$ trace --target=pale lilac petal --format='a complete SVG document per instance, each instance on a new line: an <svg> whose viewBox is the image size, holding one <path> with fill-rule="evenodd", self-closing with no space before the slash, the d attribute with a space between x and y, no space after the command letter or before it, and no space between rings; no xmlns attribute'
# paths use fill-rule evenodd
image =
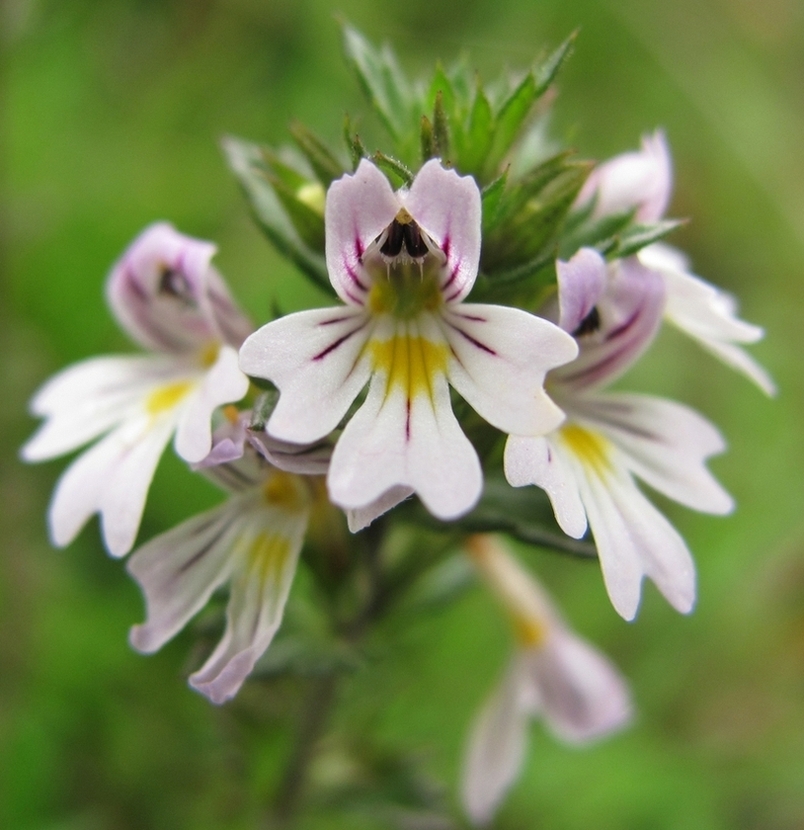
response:
<svg viewBox="0 0 804 830"><path fill-rule="evenodd" d="M520 699L523 682L527 682L525 675L526 667L518 654L508 668L501 682L483 705L472 726L462 774L461 797L466 814L474 824L483 826L489 823L505 795L516 780L523 764L526 746L529 715Z"/></svg>
<svg viewBox="0 0 804 830"><path fill-rule="evenodd" d="M530 681L537 689L541 712L549 729L560 739L575 744L587 743L624 727L632 719L632 705L628 686L616 667L596 649L560 624L552 628L544 647L523 650L523 659L526 663Z"/></svg>
<svg viewBox="0 0 804 830"><path fill-rule="evenodd" d="M328 481L331 500L345 509L362 508L379 498L394 486L405 486L415 491L432 514L441 519L453 519L469 511L478 500L482 486L482 473L476 452L462 431L452 411L447 381L443 376L432 377L430 394L417 394L411 400L400 387L392 387L389 391L384 373L375 373L365 402L348 423L333 452Z"/></svg>
<svg viewBox="0 0 804 830"><path fill-rule="evenodd" d="M150 424L142 417L118 428L81 455L64 471L55 488L48 514L51 538L58 548L69 544L95 512L101 512L104 539L108 550L114 556L124 556L134 544L148 490L157 464L175 426L176 422L164 417Z"/></svg>
<svg viewBox="0 0 804 830"><path fill-rule="evenodd" d="M233 525L240 504L233 500L202 514L194 517L165 533L159 535L135 551L127 563L127 570L139 584L146 600L147 618L143 624L132 627L129 638L131 645L140 652L153 653L180 631L193 616L204 607L215 590L229 578L232 565L231 557Z"/></svg>
<svg viewBox="0 0 804 830"><path fill-rule="evenodd" d="M146 348L159 351L179 352L195 349L218 337L206 291L206 276L217 247L212 243L184 236L167 223L157 223L148 227L136 238L113 268L107 283L107 299L121 327L137 342Z"/></svg>
<svg viewBox="0 0 804 830"><path fill-rule="evenodd" d="M726 445L718 430L707 420L687 407L675 402L650 396L631 394L599 394L576 397L573 402L573 418L587 421L590 428L600 432L622 450L621 459L628 469L667 497L698 511L717 514L728 514L734 507L733 500L705 466L706 459L723 451Z"/></svg>
<svg viewBox="0 0 804 830"><path fill-rule="evenodd" d="M409 486L393 486L387 491L374 501L364 507L345 510L350 532L356 533L368 526L377 518L387 512L412 495L414 491Z"/></svg>
<svg viewBox="0 0 804 830"><path fill-rule="evenodd" d="M604 579L609 596L616 611L628 621L635 617L640 599L642 577L647 576L654 582L670 604L680 613L690 613L695 601L695 570L691 555L683 539L667 520L638 489L627 474L605 476L605 480L595 475L585 475L581 484L582 498L596 543Z"/></svg>
<svg viewBox="0 0 804 830"><path fill-rule="evenodd" d="M244 523L233 555L240 559L233 577L227 612L227 624L222 640L202 668L190 677L190 685L217 704L223 703L235 695L259 658L269 646L281 622L295 572L309 515L306 510L287 512L268 507L263 510L261 524Z"/></svg>
<svg viewBox="0 0 804 830"><path fill-rule="evenodd" d="M361 309L343 307L298 312L269 323L247 339L240 352L240 368L249 375L270 380L280 389L280 399L268 422L268 432L278 439L303 444L318 441L336 427L369 379L370 365L364 354L364 348L371 330L371 321Z"/></svg>
<svg viewBox="0 0 804 830"><path fill-rule="evenodd" d="M667 209L672 191L672 164L668 147L663 131L657 130L651 135L643 136L641 150L621 154L598 166L588 178L577 199L577 204L582 205L596 197L593 216L600 217L636 209L635 218L640 222L648 223L660 220Z"/></svg>
<svg viewBox="0 0 804 830"><path fill-rule="evenodd" d="M754 343L764 337L762 328L744 321L737 316L736 302L732 296L687 271L687 265L670 246L657 243L640 251L639 259L649 267L660 271L665 282L667 296L665 318L722 361L747 377L769 396L776 393L775 383L765 369L737 344Z"/></svg>
<svg viewBox="0 0 804 830"><path fill-rule="evenodd" d="M175 448L178 455L190 463L199 462L207 456L212 446L212 434L211 425L212 413L218 406L241 400L248 390L249 381L238 365L238 352L232 347L224 344L220 349L216 361L204 376L202 382L183 405L175 439Z"/></svg>
<svg viewBox="0 0 804 830"><path fill-rule="evenodd" d="M660 274L643 266L635 256L609 263L609 276L605 291L596 306L599 319L598 329L577 336L581 352L575 361L551 373L551 383L578 390L595 387L610 382L625 371L644 351L651 343L660 325L665 298L664 283Z"/></svg>
<svg viewBox="0 0 804 830"><path fill-rule="evenodd" d="M556 264L560 313L559 325L565 332L574 333L591 312L603 295L607 279L607 268L605 260L596 250L589 248L582 248L567 262L558 260Z"/></svg>
<svg viewBox="0 0 804 830"><path fill-rule="evenodd" d="M551 323L518 309L492 305L462 304L443 309L440 319L443 335L450 345L453 357L449 366L449 381L483 418L502 431L515 434L536 435L546 433L560 424L564 416L543 389L546 371L573 359L577 353L577 346L574 340Z"/></svg>
<svg viewBox="0 0 804 830"><path fill-rule="evenodd" d="M265 432L249 429L247 435L247 439L257 452L271 464L281 470L301 475L326 475L334 446L331 439L327 438L311 444L298 444L278 440L273 438Z"/></svg>
<svg viewBox="0 0 804 830"><path fill-rule="evenodd" d="M211 311L217 328L223 341L238 349L246 338L255 330L252 322L235 302L230 293L228 287L223 278L214 267L210 266L206 275L206 293Z"/></svg>
<svg viewBox="0 0 804 830"><path fill-rule="evenodd" d="M475 180L470 176L461 177L453 169L446 170L438 159L430 159L418 173L408 193L401 190L398 196L413 218L446 255L446 262L441 287L447 302L456 302L464 298L472 288L478 272L481 240L481 195Z"/></svg>
<svg viewBox="0 0 804 830"><path fill-rule="evenodd" d="M507 480L514 488L533 484L545 490L550 500L558 523L564 532L573 538L582 538L587 529L587 517L581 498L578 482L572 466L567 463L562 452L549 437L524 437L511 435L507 439L504 457L504 467Z"/></svg>
<svg viewBox="0 0 804 830"><path fill-rule="evenodd" d="M182 371L174 359L149 356L112 356L89 359L69 367L48 380L31 401L31 413L48 418L22 449L21 454L26 461L38 461L59 456L75 449L102 434L124 419L133 410L138 410L154 385L164 382Z"/></svg>
<svg viewBox="0 0 804 830"><path fill-rule="evenodd" d="M345 303L352 305L363 305L370 286L370 279L363 267L363 253L393 221L401 206L386 177L373 163L363 158L354 174L345 176L332 183L327 193L325 211L326 264L332 285Z"/></svg>

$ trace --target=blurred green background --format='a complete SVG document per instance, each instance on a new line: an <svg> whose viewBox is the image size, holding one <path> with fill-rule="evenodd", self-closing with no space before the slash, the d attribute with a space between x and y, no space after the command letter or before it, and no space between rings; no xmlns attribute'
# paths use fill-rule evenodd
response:
<svg viewBox="0 0 804 830"><path fill-rule="evenodd" d="M597 568L533 550L522 555L546 580L578 630L609 652L632 682L640 715L632 730L585 751L560 747L535 725L526 769L494 824L500 828L753 828L791 830L804 827L804 514L802 510L804 351L804 5L798 0L586 0L344 1L192 0L1 0L0 10L0 448L0 828L249 828L260 826L295 729L299 686L290 681L254 682L232 704L217 709L186 687L183 678L200 659L187 632L152 658L139 657L126 644L127 628L142 619L141 598L120 564L104 555L94 522L64 553L49 548L43 515L62 462L25 468L16 451L35 426L24 405L41 381L66 364L92 354L130 348L106 312L101 289L109 266L143 225L160 218L221 245L217 263L256 320L266 319L275 296L289 309L308 299L294 292L292 272L256 231L216 143L224 132L280 144L293 117L335 141L346 110L357 115L366 109L341 54L336 9L373 40L391 40L410 75L425 74L438 57L448 63L464 51L487 79L503 66L522 67L580 25L576 53L562 75L551 128L555 136L598 160L637 146L641 132L665 127L678 171L672 214L694 218L672 241L690 253L697 272L739 295L744 317L766 327L768 338L753 351L777 379L781 394L773 402L680 337L665 334L625 385L682 398L720 424L731 449L712 466L740 506L731 518L703 517L662 502L689 542L699 566L700 605L689 619L675 615L649 586L636 624L626 624L610 609ZM397 746L427 774L422 780L397 772L389 798L402 806L413 790L429 788L457 818L456 782L467 724L504 663L509 636L490 599L477 588L441 614L412 614L376 637L368 661L349 677L313 777L325 794L340 781L392 765L388 751ZM170 525L218 497L166 457L149 500L142 539ZM405 814L354 809L333 797L316 801L301 826L316 828L449 827ZM368 761L362 774L342 761L349 746Z"/></svg>

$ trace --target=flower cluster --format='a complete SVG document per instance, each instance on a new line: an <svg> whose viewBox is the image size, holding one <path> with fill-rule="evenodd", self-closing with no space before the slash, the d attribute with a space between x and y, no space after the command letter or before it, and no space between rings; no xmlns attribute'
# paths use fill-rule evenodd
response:
<svg viewBox="0 0 804 830"><path fill-rule="evenodd" d="M714 515L731 512L734 502L705 466L726 445L714 425L681 403L647 395L606 391L649 347L665 320L771 394L773 381L742 347L761 338L762 330L737 318L735 300L690 272L685 256L659 240L674 226L663 219L673 187L669 151L661 131L643 139L642 148L594 167L558 156L516 160L523 172L515 179L505 159L526 121L512 122L513 103L531 105L539 98L563 59L563 51L549 65L544 84L522 82L495 109L478 86L471 108L446 112L442 91L433 97L434 117L421 120L422 158L417 172L350 137L354 165L343 168L318 140L302 130L296 137L311 167L287 165L277 154L229 140L230 159L268 233L321 286L323 274L340 305L283 315L254 331L211 262L216 247L159 223L144 230L112 269L107 285L108 304L121 326L148 354L92 358L60 372L35 395L30 409L46 421L21 451L26 461L41 461L93 444L72 462L56 485L48 516L53 544L67 546L96 512L109 554L123 557L134 546L153 472L172 435L177 455L228 493L226 501L141 545L127 562L146 599L147 620L131 629L132 646L153 653L185 626L225 584L229 595L221 641L189 683L217 704L234 697L279 629L300 557L314 549L309 565L342 554L342 539L367 527L388 524L435 524L463 545L512 622L516 645L508 668L473 726L465 767L462 800L472 821L486 823L515 778L524 754L527 721L539 714L559 740L582 743L624 727L631 715L630 695L618 672L594 648L571 632L535 580L496 536L473 534L473 515L486 530L517 533L483 512L484 478L516 488L534 485L530 525L550 535L535 509L547 496L561 531L579 541L591 530L606 590L616 611L628 621L636 617L644 576L683 614L692 610L696 593L694 561L683 539L640 489L637 478L677 503ZM460 113L487 109L490 126L486 142ZM377 93L375 102L401 144L402 126ZM370 90L380 82L358 64Z"/></svg>

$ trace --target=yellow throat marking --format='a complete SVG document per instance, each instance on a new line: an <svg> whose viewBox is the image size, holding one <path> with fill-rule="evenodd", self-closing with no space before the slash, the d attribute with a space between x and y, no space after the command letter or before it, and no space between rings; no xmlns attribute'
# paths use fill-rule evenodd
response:
<svg viewBox="0 0 804 830"><path fill-rule="evenodd" d="M387 341L373 341L369 344L374 371L385 373L387 396L395 386L401 389L409 401L422 393L433 399L434 378L438 375L446 373L449 356L449 350L446 344L434 343L422 337L397 334Z"/></svg>
<svg viewBox="0 0 804 830"><path fill-rule="evenodd" d="M255 536L249 547L248 554L248 560L252 567L257 570L258 578L262 583L270 581L277 584L290 553L290 543L285 537L263 531Z"/></svg>
<svg viewBox="0 0 804 830"><path fill-rule="evenodd" d="M586 429L575 424L570 424L560 429L560 437L567 446L581 461L587 467L600 476L602 476L611 470L611 444L606 438L598 433Z"/></svg>
<svg viewBox="0 0 804 830"><path fill-rule="evenodd" d="M309 506L310 495L301 477L295 474L279 470L272 470L262 486L262 495L268 505L279 508L286 512L293 512L301 510Z"/></svg>
<svg viewBox="0 0 804 830"><path fill-rule="evenodd" d="M195 384L190 381L179 381L159 387L152 392L150 394L146 400L145 407L149 415L156 416L172 409L191 391Z"/></svg>

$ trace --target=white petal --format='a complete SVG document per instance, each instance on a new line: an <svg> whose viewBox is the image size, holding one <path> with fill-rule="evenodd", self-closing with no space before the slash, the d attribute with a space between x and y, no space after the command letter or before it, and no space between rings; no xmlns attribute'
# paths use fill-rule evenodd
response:
<svg viewBox="0 0 804 830"><path fill-rule="evenodd" d="M447 383L443 376L432 377L430 394L416 394L411 400L400 387L394 386L389 390L384 374L375 373L365 402L348 423L335 448L328 478L331 501L346 509L362 508L373 502L394 486L404 486L415 490L431 513L440 519L453 519L471 509L478 500L482 487L482 473L475 450L462 431L452 411Z"/></svg>
<svg viewBox="0 0 804 830"><path fill-rule="evenodd" d="M229 576L232 564L231 558L233 522L238 510L238 504L232 500L225 504L192 518L167 532L156 537L133 553L127 564L127 569L139 584L145 597L147 609L147 620L142 624L132 627L129 638L131 646L144 653L153 653L174 636L208 601L212 594Z"/></svg>
<svg viewBox="0 0 804 830"><path fill-rule="evenodd" d="M560 448L548 437L525 437L510 435L506 443L504 458L505 475L511 486L518 487L533 484L545 490L551 502L557 521L564 532L574 538L581 538L587 531L587 519L573 467L567 463Z"/></svg>
<svg viewBox="0 0 804 830"><path fill-rule="evenodd" d="M215 363L204 376L197 390L183 403L175 440L175 448L178 456L191 463L202 461L209 454L212 444L211 421L213 411L221 405L238 401L248 392L249 381L246 375L239 369L237 351L231 346L223 345L220 349Z"/></svg>
<svg viewBox="0 0 804 830"><path fill-rule="evenodd" d="M223 703L235 695L258 659L269 646L281 622L295 572L307 524L307 511L284 512L273 508L263 510L263 525L245 525L237 543L238 569L234 572L227 612L227 624L222 640L202 668L190 677L190 684L216 704Z"/></svg>
<svg viewBox="0 0 804 830"><path fill-rule="evenodd" d="M317 441L335 428L368 380L370 372L368 361L364 357L364 347L370 332L368 316L359 309L345 307L298 312L269 323L247 339L240 352L240 367L246 374L271 380L281 391L280 399L268 423L268 431L276 438L297 443L309 443Z"/></svg>
<svg viewBox="0 0 804 830"><path fill-rule="evenodd" d="M622 458L629 469L652 487L678 502L701 512L725 514L734 508L733 500L705 466L706 459L723 451L725 444L718 430L698 413L678 403L650 396L631 394L596 394L573 399L573 418L587 420L591 428L602 433L623 451Z"/></svg>
<svg viewBox="0 0 804 830"><path fill-rule="evenodd" d="M657 243L647 247L639 253L640 261L662 273L667 293L665 316L670 322L691 337L723 362L745 375L769 396L775 394L776 387L768 373L746 352L736 344L756 342L763 337L763 329L737 317L735 301L730 295L687 271L684 263L679 261L676 250L669 246Z"/></svg>
<svg viewBox="0 0 804 830"><path fill-rule="evenodd" d="M476 279L479 263L481 239L481 195L475 180L470 176L461 177L453 170L444 169L438 159L431 159L420 169L408 193L401 191L399 197L416 222L438 245L446 256L445 274L441 287L448 302L458 301L468 294Z"/></svg>
<svg viewBox="0 0 804 830"><path fill-rule="evenodd" d="M394 486L387 491L374 501L364 507L346 510L349 532L356 533L368 526L377 518L387 512L412 495L413 491L409 486Z"/></svg>
<svg viewBox="0 0 804 830"><path fill-rule="evenodd" d="M521 704L521 687L527 680L524 665L518 655L508 668L501 682L483 705L472 726L462 774L461 795L465 811L475 825L485 825L490 821L503 798L518 776L524 759L529 714Z"/></svg>
<svg viewBox="0 0 804 830"><path fill-rule="evenodd" d="M31 403L31 413L49 418L22 449L22 457L27 461L37 461L55 457L76 449L109 429L122 420L145 399L153 386L183 370L183 364L177 364L175 359L150 356L111 356L90 359L71 366L54 376L37 392Z"/></svg>
<svg viewBox="0 0 804 830"><path fill-rule="evenodd" d="M641 150L618 155L597 167L587 180L577 200L578 204L584 204L596 195L594 215L599 217L627 211L636 208L636 219L641 222L655 222L663 216L668 204L672 190L672 164L666 140L662 131L658 130L652 135L643 136Z"/></svg>
<svg viewBox="0 0 804 830"><path fill-rule="evenodd" d="M362 159L354 175L346 175L332 183L327 193L325 211L326 263L331 282L342 300L351 305L362 305L370 285L363 268L362 254L392 222L400 209L400 202L383 173L370 161Z"/></svg>
<svg viewBox="0 0 804 830"><path fill-rule="evenodd" d="M690 613L695 602L695 570L692 558L683 539L666 519L639 490L627 474L618 473L602 479L595 475L584 475L581 491L589 522L596 542L605 584L612 603L620 615L629 621L635 617L639 603L643 575L652 579L669 603L681 613Z"/></svg>
<svg viewBox="0 0 804 830"><path fill-rule="evenodd" d="M523 654L528 666L531 682L536 686L546 724L559 739L576 744L589 742L624 727L632 718L632 705L627 684L613 664L595 648L568 630L562 624L552 628L545 647L527 650Z"/></svg>
<svg viewBox="0 0 804 830"><path fill-rule="evenodd" d="M449 381L483 418L502 431L515 434L538 435L550 431L562 422L564 415L543 390L544 378L548 370L572 360L577 354L577 346L573 338L547 321L518 309L492 305L462 304L444 308L440 317L442 331L452 350L453 358L449 367Z"/></svg>
<svg viewBox="0 0 804 830"><path fill-rule="evenodd" d="M94 512L101 512L104 539L108 550L114 556L124 556L134 544L147 493L155 468L176 423L164 417L150 424L143 418L124 424L76 459L63 473L55 489L48 516L53 544L60 547L70 543Z"/></svg>

